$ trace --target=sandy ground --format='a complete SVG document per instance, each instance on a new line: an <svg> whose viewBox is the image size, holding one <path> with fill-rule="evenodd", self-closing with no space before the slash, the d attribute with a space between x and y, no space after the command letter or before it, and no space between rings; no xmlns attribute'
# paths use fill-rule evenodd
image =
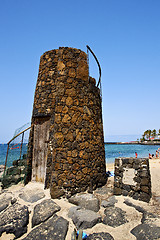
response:
<svg viewBox="0 0 160 240"><path fill-rule="evenodd" d="M120 196L115 196L118 201L114 206L119 207L126 212L127 218L129 221L127 223L115 228L109 226L105 226L105 225L101 223L94 226L93 228L84 230L88 234L99 232L108 232L113 236L115 240L134 240L136 239L130 232L134 227L141 223L142 213L136 211L133 207L127 206L124 202L125 199L129 199L134 204L142 207L148 211L155 213L160 215L160 159L154 159L156 158L150 160L150 167L152 186L152 193L153 197L149 203L138 201L128 197ZM43 188L43 184L39 183L34 183L32 182L25 186L21 184L13 186L7 189L7 193L8 192L12 193L15 198L18 198L19 203L24 204L28 206L31 213L30 216L28 230L26 236L31 230L31 220L33 213L33 209L36 204L44 200L44 198L35 203L33 204L25 202L21 199L17 197L20 196L18 195L27 189L36 189L38 188L44 191L46 197L45 198L46 199L50 198L49 190L43 190ZM68 216L68 212L69 208L74 205L69 203L66 199L63 198L59 200L54 198L54 201L61 207L61 211L56 214L65 218L69 221L69 229L65 240L71 240L71 234L74 230L74 226L72 220ZM7 235L4 233L1 238L1 240L10 240L14 238L12 234ZM113 188L114 177L110 177L107 183L107 188ZM107 164L106 170L113 171L114 169L114 164ZM103 196L103 199L107 199L110 195L105 195L107 196ZM101 212L102 216L104 210L102 207ZM160 226L160 222L157 222L157 226ZM21 239L23 238L18 238Z"/></svg>
<svg viewBox="0 0 160 240"><path fill-rule="evenodd" d="M152 192L155 196L159 196L160 198L160 160L159 158L155 159L157 158L154 158L149 160L150 162L150 168L151 176L152 188Z"/></svg>

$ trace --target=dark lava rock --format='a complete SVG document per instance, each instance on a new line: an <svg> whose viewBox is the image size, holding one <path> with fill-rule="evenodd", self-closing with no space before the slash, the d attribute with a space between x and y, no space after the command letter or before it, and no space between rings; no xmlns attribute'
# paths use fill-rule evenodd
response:
<svg viewBox="0 0 160 240"><path fill-rule="evenodd" d="M60 240L65 240L66 235L68 230L68 226L69 222L65 219L56 215L54 216L31 231L23 240Z"/></svg>
<svg viewBox="0 0 160 240"><path fill-rule="evenodd" d="M146 210L143 214L143 216L141 222L147 224L155 224L153 223L157 220L160 220L159 216L152 213L146 212Z"/></svg>
<svg viewBox="0 0 160 240"><path fill-rule="evenodd" d="M7 209L3 211L0 215L0 236L1 236L3 232L9 233L13 233L16 237L17 238L21 236L25 233L27 232L27 227L29 219L29 215L28 208L25 206L19 204L15 204L13 205L12 205Z"/></svg>
<svg viewBox="0 0 160 240"><path fill-rule="evenodd" d="M107 207L111 207L112 205L112 208L115 204L116 203L118 202L115 197L116 196L112 196L110 197L106 200L104 200L101 202L101 206L106 208Z"/></svg>
<svg viewBox="0 0 160 240"><path fill-rule="evenodd" d="M9 203L10 202L0 202L0 212L4 210L4 209L8 207Z"/></svg>
<svg viewBox="0 0 160 240"><path fill-rule="evenodd" d="M146 212L145 211L144 208L141 207L134 204L127 199L124 201L125 204L134 208L138 211L142 213Z"/></svg>
<svg viewBox="0 0 160 240"><path fill-rule="evenodd" d="M53 200L49 199L43 201L39 204L38 204L34 207L34 211L32 221L32 227L36 226L37 225L42 222L46 221L49 218L55 213L61 209Z"/></svg>
<svg viewBox="0 0 160 240"><path fill-rule="evenodd" d="M98 212L100 207L99 206L99 201L93 194L83 193L79 193L81 194L77 194L68 199L69 202L73 204L77 205L83 208L97 212Z"/></svg>
<svg viewBox="0 0 160 240"><path fill-rule="evenodd" d="M95 193L102 195L105 195L110 193L111 191L111 189L106 187L107 186L104 186L95 190Z"/></svg>
<svg viewBox="0 0 160 240"><path fill-rule="evenodd" d="M0 212L4 210L4 209L8 207L12 199L12 196L9 194L2 194L0 197Z"/></svg>
<svg viewBox="0 0 160 240"><path fill-rule="evenodd" d="M125 214L126 212L121 209L117 207L109 207L107 208L106 208L104 212L106 216L104 217L103 222L106 225L108 225L112 227L117 227L123 224L129 222L126 219Z"/></svg>
<svg viewBox="0 0 160 240"><path fill-rule="evenodd" d="M12 205L16 203L17 201L16 197L15 199L14 197L11 201L11 203Z"/></svg>
<svg viewBox="0 0 160 240"><path fill-rule="evenodd" d="M135 236L137 240L151 240L160 239L160 227L154 226L156 225L141 224L137 226L131 230L131 233Z"/></svg>
<svg viewBox="0 0 160 240"><path fill-rule="evenodd" d="M142 213L143 213L143 215L141 221L142 223L149 224L154 224L154 222L158 219L159 221L159 216L152 213L148 212L143 208L132 203L128 200L125 200L124 203L129 206L133 207L138 211Z"/></svg>
<svg viewBox="0 0 160 240"><path fill-rule="evenodd" d="M19 193L19 197L23 199L24 201L33 203L45 197L45 195L43 191L39 189L35 189L31 190L24 190L26 191L20 194Z"/></svg>
<svg viewBox="0 0 160 240"><path fill-rule="evenodd" d="M77 228L77 229L81 228L82 229L91 228L98 223L102 222L101 221L101 216L97 213L93 211L84 209L82 209L79 207L74 207L70 208L68 216L70 217Z"/></svg>
<svg viewBox="0 0 160 240"><path fill-rule="evenodd" d="M96 233L90 234L87 238L87 240L114 240L114 238L108 233L100 232L102 233Z"/></svg>

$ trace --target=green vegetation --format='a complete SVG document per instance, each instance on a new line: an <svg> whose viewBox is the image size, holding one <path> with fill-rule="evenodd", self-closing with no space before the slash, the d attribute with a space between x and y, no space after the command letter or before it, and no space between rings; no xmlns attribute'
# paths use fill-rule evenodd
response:
<svg viewBox="0 0 160 240"><path fill-rule="evenodd" d="M160 135L160 128L157 133L156 129L150 130L151 129L147 130L143 133L143 134L141 139L139 140L144 141L149 141L153 140L160 141L160 137L159 139Z"/></svg>

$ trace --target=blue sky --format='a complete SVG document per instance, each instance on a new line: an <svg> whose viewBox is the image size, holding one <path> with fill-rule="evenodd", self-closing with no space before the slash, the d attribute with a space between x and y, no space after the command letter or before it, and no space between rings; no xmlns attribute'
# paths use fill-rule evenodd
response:
<svg viewBox="0 0 160 240"><path fill-rule="evenodd" d="M79 1L71 0L63 0L59 1L49 0L8 0L4 1L0 0L0 100L0 142L7 142L13 136L15 129L30 121L32 112L34 93L37 79L40 56L46 51L63 46L74 47L86 51L86 45L89 45L95 53L101 65L102 70L103 114L105 140L110 135L140 135L147 129L160 129L160 113L159 109L160 95L160 0L154 0L83 0ZM92 57L90 60L90 72L93 77L98 77L98 69Z"/></svg>

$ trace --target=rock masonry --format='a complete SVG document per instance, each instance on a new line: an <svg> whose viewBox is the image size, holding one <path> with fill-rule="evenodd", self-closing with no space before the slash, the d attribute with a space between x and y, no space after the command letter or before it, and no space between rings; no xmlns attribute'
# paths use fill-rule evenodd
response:
<svg viewBox="0 0 160 240"><path fill-rule="evenodd" d="M151 195L151 179L149 167L149 159L147 158L118 158L116 159L115 160L115 168L114 189L114 194L117 195L121 195L133 197L134 199L143 201L148 202L150 201Z"/></svg>
<svg viewBox="0 0 160 240"><path fill-rule="evenodd" d="M114 196L109 197L109 194L103 194L105 192L103 188L109 188L105 186L99 190L102 194L97 195L96 191L92 194L83 193L74 195L74 204L79 205L77 206L69 203L67 199L55 199L55 200L48 198L48 190L43 190L39 184L30 183L24 187L23 185L15 191L11 192L6 190L0 194L0 239L22 239L28 240L39 239L70 240L74 229L83 230L87 235L87 240L118 240L135 239L139 240L144 239L160 239L160 218L157 212L157 208L154 210L144 203L139 201L135 204L135 201L131 198L127 197L123 197L123 201ZM106 203L105 206L99 201L103 198ZM97 213L97 207L95 208L97 204L99 210ZM94 202L97 197L97 203ZM154 211L152 212L148 211L149 209ZM73 204L73 196L71 200ZM37 197L37 192L39 193Z"/></svg>
<svg viewBox="0 0 160 240"><path fill-rule="evenodd" d="M45 176L43 180L46 188L50 188L51 198L56 198L64 195L69 197L77 192L88 190L91 191L105 184L106 180L105 156L103 131L102 114L100 91L96 86L96 82L94 78L89 77L89 68L86 53L78 49L70 48L65 47L49 51L45 53L41 56L37 83L35 93L31 128L27 163L28 165L28 172L27 181L32 179L38 180L37 176L34 178L33 174L34 168L38 168L40 163L40 156L35 165L34 160L40 151L34 149L36 140L36 130L38 125L41 126L45 124L48 133L45 141L46 151L44 155L46 159L45 168L44 172Z"/></svg>

